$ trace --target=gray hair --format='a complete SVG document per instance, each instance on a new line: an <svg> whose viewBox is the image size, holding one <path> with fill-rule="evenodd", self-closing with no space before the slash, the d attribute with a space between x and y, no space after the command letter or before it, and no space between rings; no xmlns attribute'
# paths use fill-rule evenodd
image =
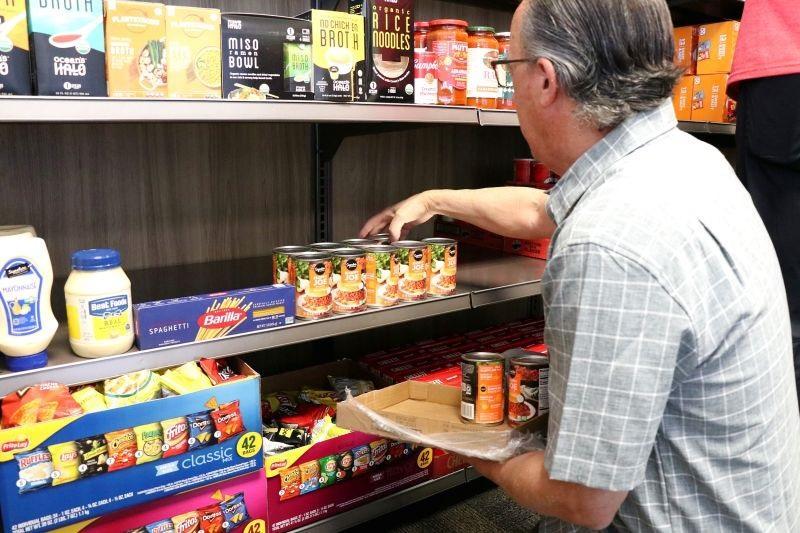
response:
<svg viewBox="0 0 800 533"><path fill-rule="evenodd" d="M577 116L601 129L616 126L634 113L653 109L669 97L681 72L673 63L674 45L670 15L665 0L526 0L521 29L523 46L529 58L546 58L553 63L559 83L568 95L578 103Z"/></svg>

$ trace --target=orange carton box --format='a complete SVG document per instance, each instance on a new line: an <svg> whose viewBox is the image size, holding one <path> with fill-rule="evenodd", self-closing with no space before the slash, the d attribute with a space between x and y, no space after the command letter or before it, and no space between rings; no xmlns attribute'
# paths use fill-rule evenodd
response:
<svg viewBox="0 0 800 533"><path fill-rule="evenodd" d="M546 260L549 249L550 239L525 240L504 238L503 252L509 253L539 259Z"/></svg>
<svg viewBox="0 0 800 533"><path fill-rule="evenodd" d="M692 103L691 120L699 122L711 122L732 123L736 121L735 113L736 103L725 95L728 78L727 74L711 75L695 76L692 97Z"/></svg>
<svg viewBox="0 0 800 533"><path fill-rule="evenodd" d="M167 94L167 71L165 9L164 4L122 0L106 0L106 39L108 94L112 97L135 98L146 97L165 98Z"/></svg>
<svg viewBox="0 0 800 533"><path fill-rule="evenodd" d="M688 121L692 120L692 99L695 76L683 76L678 82L673 92L673 104L677 120L682 121Z"/></svg>
<svg viewBox="0 0 800 533"><path fill-rule="evenodd" d="M736 21L727 21L719 23L698 26L697 68L695 73L699 75L712 74L725 74L730 73L735 49L738 38L740 22Z"/></svg>
<svg viewBox="0 0 800 533"><path fill-rule="evenodd" d="M677 67L684 69L684 75L693 75L696 73L697 51L697 46L698 42L697 35L698 26L686 26L674 28L674 35L675 49L674 62Z"/></svg>
<svg viewBox="0 0 800 533"><path fill-rule="evenodd" d="M220 13L219 9L211 9L191 7L166 6L166 30L168 58L168 94L170 98L217 99L221 98L221 88Z"/></svg>

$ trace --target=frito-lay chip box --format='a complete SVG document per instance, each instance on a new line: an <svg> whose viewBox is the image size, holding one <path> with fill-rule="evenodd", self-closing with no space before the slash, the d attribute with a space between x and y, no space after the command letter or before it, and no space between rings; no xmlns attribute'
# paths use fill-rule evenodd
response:
<svg viewBox="0 0 800 533"><path fill-rule="evenodd" d="M28 425L0 430L0 503L4 531L45 531L90 519L261 469L263 465L259 376L243 362L237 362L238 370L244 378L195 392ZM210 440L194 441L187 417L192 415L211 416L216 431ZM142 427L161 428L160 438L165 446L140 449L136 435ZM140 452L156 454L158 458L142 461Z"/></svg>

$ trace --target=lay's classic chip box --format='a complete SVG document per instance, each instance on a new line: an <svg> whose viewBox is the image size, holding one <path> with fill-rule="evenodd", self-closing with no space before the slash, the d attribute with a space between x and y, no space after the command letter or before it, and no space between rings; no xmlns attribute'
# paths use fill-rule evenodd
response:
<svg viewBox="0 0 800 533"><path fill-rule="evenodd" d="M295 311L294 288L287 285L272 285L239 290L137 304L133 307L137 345L142 350L185 343L223 338L233 334L247 333L293 324Z"/></svg>
<svg viewBox="0 0 800 533"><path fill-rule="evenodd" d="M106 391L106 409L0 430L0 504L4 532L43 531L87 521L134 506L260 470L263 466L259 375L239 360L235 366L240 377L195 391L134 404L116 403L122 407L113 407L108 402L112 395ZM243 498L234 493L216 503L228 522L246 523L247 507ZM201 506L161 518L187 524L198 519Z"/></svg>

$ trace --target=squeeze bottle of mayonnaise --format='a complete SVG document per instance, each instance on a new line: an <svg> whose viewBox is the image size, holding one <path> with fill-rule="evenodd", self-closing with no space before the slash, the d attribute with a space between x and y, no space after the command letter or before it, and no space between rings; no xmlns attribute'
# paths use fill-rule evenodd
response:
<svg viewBox="0 0 800 533"><path fill-rule="evenodd" d="M51 309L50 297L53 281L53 271L45 241L26 232L20 234L0 237L0 350L5 356L6 366L13 371L21 371L47 366L47 349L58 327L58 323Z"/></svg>

